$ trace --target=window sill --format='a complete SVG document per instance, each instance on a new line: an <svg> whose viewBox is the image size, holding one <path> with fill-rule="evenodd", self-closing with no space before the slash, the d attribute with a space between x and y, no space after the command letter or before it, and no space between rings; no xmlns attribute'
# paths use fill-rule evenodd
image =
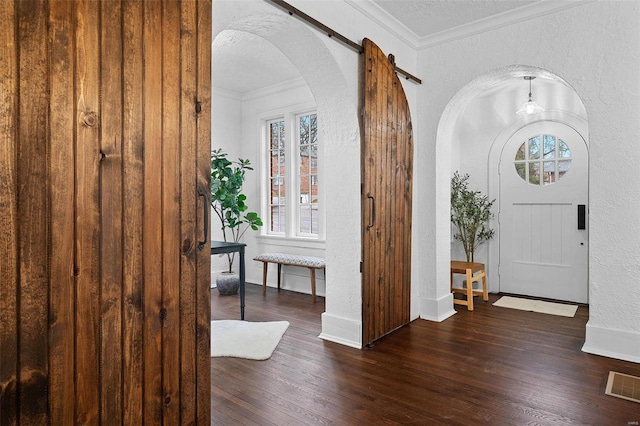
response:
<svg viewBox="0 0 640 426"><path fill-rule="evenodd" d="M255 238L260 242L266 244L287 247L295 247L319 249L325 249L325 240L315 239L316 238L294 237L288 237L273 235L260 235Z"/></svg>

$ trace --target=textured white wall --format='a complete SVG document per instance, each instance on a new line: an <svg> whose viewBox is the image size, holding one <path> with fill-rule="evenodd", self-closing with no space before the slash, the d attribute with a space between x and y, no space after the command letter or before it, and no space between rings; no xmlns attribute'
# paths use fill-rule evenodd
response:
<svg viewBox="0 0 640 426"><path fill-rule="evenodd" d="M425 296L436 301L448 292L448 256L450 248L449 203L448 181L452 168L451 153L461 151L451 150L451 133L436 136L436 129L450 128L440 122L443 112L445 123L455 120L458 116L446 108L448 103L471 82L496 70L528 66L546 70L564 79L584 102L588 118L590 149L590 316L585 347L587 351L640 362L640 289L636 278L640 272L640 169L636 166L640 160L640 72L640 4L626 0L588 3L546 16L461 39L420 51L418 68L430 77L420 89L418 110L413 121L418 123L421 140L417 163L425 166L416 170L416 180L424 182L436 182L417 195L417 204L426 217L435 219L419 223L420 251L425 260L420 266L419 275L427 280Z"/></svg>
<svg viewBox="0 0 640 426"><path fill-rule="evenodd" d="M463 107L447 107L450 101L471 83L498 70L525 69L545 70L568 83L584 103L588 117L590 148L590 312L585 350L640 362L640 293L636 279L640 272L640 173L639 168L640 112L640 4L624 1L593 2L416 52L341 1L296 1L292 4L356 41L368 36L386 52L395 53L399 65L424 79L421 87L403 81L413 115L415 144L412 314L441 321L453 312L448 288L450 248L449 181L453 166L452 153L462 153L462 147L452 148L453 125ZM330 172L326 180L328 205L326 253L328 264L327 303L323 321L323 337L359 347L361 320L360 250L359 168L360 138L357 120L359 56L264 1L215 1L214 6L214 34L228 27L258 34L273 43L298 67L316 99L321 122L325 124L325 158Z"/></svg>
<svg viewBox="0 0 640 426"><path fill-rule="evenodd" d="M356 347L361 346L361 277L359 271L361 252L360 208L360 134L357 112L358 103L359 55L323 34L318 32L269 3L261 0L241 1L213 1L213 21L214 35L226 29L245 31L263 37L277 47L298 69L309 86L317 104L324 145L324 157L327 173L325 181L327 209L325 257L327 261L326 310L322 317L323 328L322 337ZM395 54L399 65L408 70L415 69L416 53L342 1L291 1L293 5L357 42L368 36L387 52ZM415 87L403 81L412 109L415 109Z"/></svg>
<svg viewBox="0 0 640 426"><path fill-rule="evenodd" d="M268 169L261 159L266 155L263 139L262 121L276 117L283 113L288 121L290 116L302 111L316 108L314 99L307 85L297 81L291 85L283 85L248 95L243 103L243 156L252 160L256 170L250 172L244 189L250 203L250 208L260 212L266 222L268 205L259 205L261 199L266 199L269 190L262 184L268 176ZM257 232L248 231L243 241L247 243L247 259L253 259L258 253L271 252L280 252L325 257L324 241L303 241L277 237L261 236L265 231ZM283 268L282 288L310 293L310 282L308 268ZM262 284L262 263L250 260L247 264L247 281ZM323 276L320 272L317 277L317 294L325 296L325 288ZM277 282L277 268L272 264L268 278L270 285L275 286ZM319 141L322 148L323 136L319 135ZM324 182L321 175L320 182Z"/></svg>
<svg viewBox="0 0 640 426"><path fill-rule="evenodd" d="M221 148L228 153L231 160L236 159L242 155L242 147L241 143L242 139L242 104L239 95L214 88L212 96L212 149L215 150ZM228 262L226 257L215 256L211 258L212 284L215 287L215 278L219 272L226 270L228 267ZM223 240L220 221L212 209L210 216L211 229L211 240ZM237 259L235 265L237 265Z"/></svg>

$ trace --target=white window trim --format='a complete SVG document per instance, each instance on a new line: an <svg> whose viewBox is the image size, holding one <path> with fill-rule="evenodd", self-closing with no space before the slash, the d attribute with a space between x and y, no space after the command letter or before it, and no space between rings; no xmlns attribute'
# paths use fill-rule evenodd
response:
<svg viewBox="0 0 640 426"><path fill-rule="evenodd" d="M307 115L317 114L317 110L314 107L313 109L304 111L297 112L294 116L295 132L295 144L292 140L292 151L295 164L292 171L294 178L293 182L296 183L293 193L294 198L291 200L295 200L294 215L295 220L293 224L292 236L317 239L320 234L320 229L318 229L318 234L306 233L299 230L299 221L300 223L299 210L301 197L300 186L299 184L301 179L300 171L301 165L300 156L298 152L300 128L300 122L299 117ZM318 126L318 150L320 147L320 129ZM320 208L320 192L318 195L318 209ZM321 222L320 217L318 217L318 228L320 228ZM318 166L318 173L321 170ZM320 212L318 211L318 216Z"/></svg>
<svg viewBox="0 0 640 426"><path fill-rule="evenodd" d="M298 234L298 215L299 185L296 185L299 172L299 155L295 155L297 147L293 138L298 129L297 117L309 113L318 113L315 103L311 101L260 112L258 116L258 149L260 185L261 207L261 217L265 218L266 224L270 219L270 212L269 205L270 189L268 184L270 170L268 150L269 152L267 124L270 120L285 119L285 143L289 166L286 171L285 180L286 215L287 219L285 233L271 233L268 225L261 227L261 233L258 238L288 246L295 246L303 242L305 246L314 245L316 242L323 246L326 237L325 230L325 221L326 215L324 189L324 152L323 133L321 129L322 124L319 116L318 135L318 179L319 183L318 230L317 236L310 234Z"/></svg>
<svg viewBox="0 0 640 426"><path fill-rule="evenodd" d="M260 187L266 186L266 190L261 191L262 207L261 217L265 218L267 225L262 227L263 229L262 233L272 236L287 236L288 230L281 232L270 231L270 227L271 216L270 177L271 163L269 162L270 156L269 139L268 135L269 131L269 123L277 121L284 121L285 125L285 164L287 164L287 158L289 154L287 147L289 143L287 141L290 137L287 127L287 116L280 115L275 117L263 120L261 121L262 135L261 143L262 149L261 160L260 162L265 170L263 179L259 183ZM290 197L288 189L290 182L289 170L285 169L284 181L286 191L284 195L285 199L285 211L289 211ZM286 226L289 225L287 220ZM282 183L279 179L281 185Z"/></svg>

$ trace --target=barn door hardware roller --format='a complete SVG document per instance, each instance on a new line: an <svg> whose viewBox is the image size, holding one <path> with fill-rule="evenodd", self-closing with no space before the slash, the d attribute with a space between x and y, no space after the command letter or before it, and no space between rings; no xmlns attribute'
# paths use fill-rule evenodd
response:
<svg viewBox="0 0 640 426"><path fill-rule="evenodd" d="M293 6L282 0L267 0L286 10L291 16L295 15L307 23L325 33L330 37L336 39L359 53L363 53L364 51L363 47L359 44L351 40L344 36L310 16L301 11ZM402 74L407 80L411 80L418 84L421 84L421 79L398 67L395 63L394 55L389 55L389 59L396 72Z"/></svg>

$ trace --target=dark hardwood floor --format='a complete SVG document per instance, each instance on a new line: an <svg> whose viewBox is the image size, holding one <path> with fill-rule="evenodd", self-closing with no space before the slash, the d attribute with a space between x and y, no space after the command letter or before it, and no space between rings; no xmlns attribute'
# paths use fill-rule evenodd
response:
<svg viewBox="0 0 640 426"><path fill-rule="evenodd" d="M320 316L324 309L324 299L320 297L314 306L309 295L268 289L266 299L261 295L261 286L247 285L246 321L288 320L291 324L271 358L265 362L233 358L212 358L212 425L376 425L380 424L443 425L637 425L640 420L640 404L604 395L609 370L640 376L640 365L588 354L581 351L588 314L587 306L580 306L575 319L520 311L491 306L499 295L490 295L490 302L477 301L475 312L468 312L465 307L456 306L457 314L441 323L418 320L378 341L372 349L358 350L318 339L321 329ZM212 289L212 319L239 319L239 296L220 296Z"/></svg>

